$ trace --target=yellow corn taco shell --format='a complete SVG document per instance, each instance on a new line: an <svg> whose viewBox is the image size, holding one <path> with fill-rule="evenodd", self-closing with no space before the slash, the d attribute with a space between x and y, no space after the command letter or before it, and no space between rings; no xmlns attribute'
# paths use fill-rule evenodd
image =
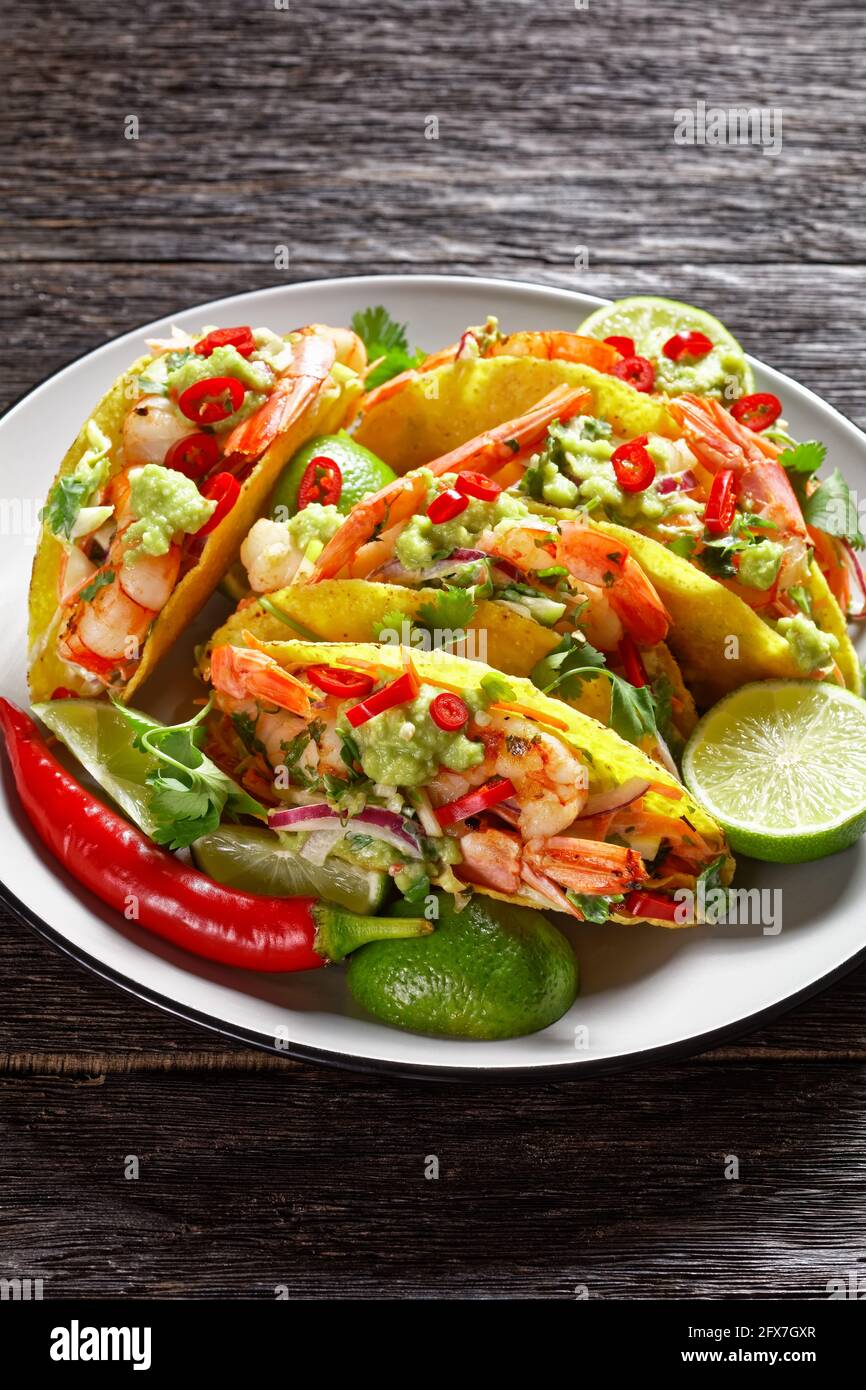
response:
<svg viewBox="0 0 866 1390"><path fill-rule="evenodd" d="M486 430L526 410L548 391L561 384L585 386L592 394L592 412L612 423L615 433L631 436L651 432L675 438L679 432L663 401L638 392L624 382L586 366L559 361L501 357L452 363L422 376L368 413L357 436L400 473L429 462ZM700 707L708 705L750 680L782 677L803 678L788 643L735 594L651 538L610 523L598 522L599 528L627 545L655 586L673 620L668 642ZM813 563L807 589L818 626L838 639L836 661L846 686L857 694L862 692L862 672L843 615L819 568ZM538 510L556 516L554 509L538 506Z"/></svg>
<svg viewBox="0 0 866 1390"><path fill-rule="evenodd" d="M540 693L530 682L516 675L510 677L517 704L547 732L551 731L585 757L590 777L590 793L619 785L636 776L669 788L672 796L650 792L645 797L647 808L674 821L688 824L704 841L707 851L707 867L722 857L720 882L729 884L735 868L722 831L679 782L630 744L586 714ZM386 672L400 673L405 667L406 649L398 646L368 643L319 643L297 640L265 642L262 648L287 670L317 664L376 663ZM481 682L492 669L485 664L440 651L426 652L412 650L412 662L420 678L440 681L468 693L481 692ZM527 886L526 894L516 897L481 888L474 889L513 903L550 908L550 904L535 895ZM693 875L677 875L648 880L646 887L695 888ZM669 927L679 925L668 921L616 916L612 919L634 924L638 919Z"/></svg>
<svg viewBox="0 0 866 1390"><path fill-rule="evenodd" d="M582 364L530 358L501 357L486 359L466 359L425 372L364 415L354 438L377 454L397 472L403 474L441 456L493 426L521 415L557 386L584 387L592 391L595 410L611 422L616 432L631 435L649 432L665 435L675 434L675 426L662 401L636 391L614 378Z"/></svg>
<svg viewBox="0 0 866 1390"><path fill-rule="evenodd" d="M243 539L262 511L284 465L302 444L316 435L333 433L346 423L362 390L361 379L344 367L339 367L299 421L272 443L243 484L235 506L208 538L200 559L183 577L151 628L132 678L115 692L126 701L146 679L214 589L235 558ZM30 692L33 702L48 699L58 686L84 691L81 674L57 656L56 640L62 618L56 596L63 546L43 524L33 565L29 601ZM119 471L118 452L125 415L138 378L153 359L146 357L137 360L107 392L90 416L111 441L111 477ZM85 425L62 461L56 478L72 473L88 446Z"/></svg>
<svg viewBox="0 0 866 1390"><path fill-rule="evenodd" d="M335 643L375 640L386 621L395 644L408 639L401 622L424 617L421 610L441 597L441 592L353 579L324 581L314 586L293 586L268 595L266 605L258 602L240 609L209 639L199 669L206 672L211 648L227 642L241 645L244 628L263 641L279 641L296 633ZM499 604L481 600L461 642L459 629L454 644L457 653L483 662L506 675L529 677L535 665L557 645L560 636L537 622ZM695 707L675 661L664 643L641 652L649 677L665 676L677 707L674 722L679 735L686 740L697 722ZM567 703L607 725L610 713L610 682L604 677L584 683L579 699ZM440 645L451 645L440 636Z"/></svg>

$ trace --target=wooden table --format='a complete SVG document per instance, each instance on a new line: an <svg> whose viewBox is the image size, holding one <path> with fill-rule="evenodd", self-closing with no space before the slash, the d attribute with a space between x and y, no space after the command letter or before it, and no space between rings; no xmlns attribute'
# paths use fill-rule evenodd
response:
<svg viewBox="0 0 866 1390"><path fill-rule="evenodd" d="M866 425L864 123L861 9L824 0L782 13L774 0L724 6L572 0L441 0L429 7L389 0L245 0L154 0L144 9L95 0L6 8L0 61L5 105L0 236L0 395L5 404L80 353L171 308L288 279L395 271L494 274L610 295L664 292L714 309L754 351ZM826 1281L863 1260L865 970L742 1042L677 1065L536 1086L452 1087L361 1078L269 1057L177 1021L89 976L4 913L0 1015L3 1236L0 1276L44 1277L46 1295L269 1296L283 1283L294 1297L572 1297L580 1284L594 1297L825 1296ZM704 100L710 105L782 108L783 152L675 145L674 110ZM426 1155L439 1156L440 1180L424 1180ZM739 1156L740 1181L725 1180L726 1155ZM139 1157L140 1179L124 1180L125 1156ZM277 246L289 246L289 271L274 269Z"/></svg>

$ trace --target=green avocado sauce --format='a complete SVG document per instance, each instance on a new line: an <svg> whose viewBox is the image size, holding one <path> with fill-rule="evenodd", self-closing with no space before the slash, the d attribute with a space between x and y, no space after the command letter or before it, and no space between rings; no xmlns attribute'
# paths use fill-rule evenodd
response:
<svg viewBox="0 0 866 1390"><path fill-rule="evenodd" d="M418 787L430 781L442 767L459 773L478 766L484 759L484 748L480 742L468 739L462 731L450 732L440 729L429 713L430 703L441 691L423 684L417 697L411 701L382 712L354 730L345 725L345 732L350 733L358 749L363 773L375 783L388 787Z"/></svg>

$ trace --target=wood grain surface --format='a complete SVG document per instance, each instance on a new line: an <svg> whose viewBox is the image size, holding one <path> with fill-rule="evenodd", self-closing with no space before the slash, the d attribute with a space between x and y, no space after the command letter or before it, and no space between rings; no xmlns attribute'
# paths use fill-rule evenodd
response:
<svg viewBox="0 0 866 1390"><path fill-rule="evenodd" d="M145 8L91 0L4 5L0 64L0 408L88 348L176 307L286 280L388 272L498 275L614 296L651 291L698 302L720 315L755 354L797 378L865 426L866 225L862 6L820 0L782 13L774 0L713 5L625 0L441 0L286 0L154 0ZM684 1064L538 1086L452 1087L353 1076L275 1059L173 1019L85 973L3 912L0 922L0 1169L4 1213L0 1277L45 1277L46 1296L271 1297L281 1284L295 1297L570 1298L584 1284L591 1298L825 1297L827 1280L864 1263L865 970L757 1033ZM673 142L674 110L699 102L780 109L784 144L776 159L755 148L682 147ZM139 1179L124 1179L126 1155L139 1157ZM428 1156L439 1158L439 1180L423 1177ZM289 270L274 268L278 247L288 247ZM739 1159L739 1180L724 1178L731 1154Z"/></svg>

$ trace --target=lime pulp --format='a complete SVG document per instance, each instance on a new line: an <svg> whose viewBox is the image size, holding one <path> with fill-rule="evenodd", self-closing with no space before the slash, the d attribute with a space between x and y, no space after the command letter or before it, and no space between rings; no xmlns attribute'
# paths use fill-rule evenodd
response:
<svg viewBox="0 0 866 1390"><path fill-rule="evenodd" d="M289 461L279 479L271 499L271 514L278 517L294 516L297 510L298 494L303 477L310 463L315 457L324 456L336 463L342 475L342 489L337 507L344 516L368 493L378 491L397 476L377 455L354 441L346 431L330 436L320 436L305 444Z"/></svg>

